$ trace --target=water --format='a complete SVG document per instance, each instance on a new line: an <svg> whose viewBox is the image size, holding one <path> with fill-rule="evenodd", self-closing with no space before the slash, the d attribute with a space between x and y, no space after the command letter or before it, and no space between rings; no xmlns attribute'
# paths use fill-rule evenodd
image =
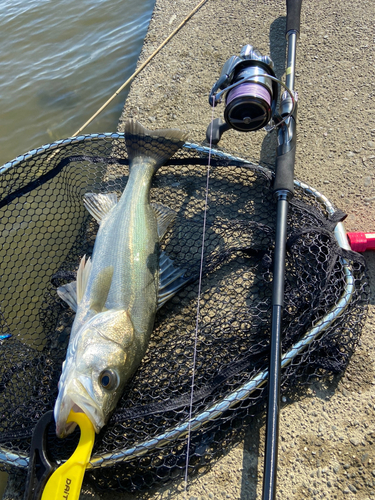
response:
<svg viewBox="0 0 375 500"><path fill-rule="evenodd" d="M0 165L31 149L74 134L134 71L154 5L154 0L65 0L61 2L50 0L2 0L0 7ZM85 129L83 133L115 131L127 94L126 89Z"/></svg>

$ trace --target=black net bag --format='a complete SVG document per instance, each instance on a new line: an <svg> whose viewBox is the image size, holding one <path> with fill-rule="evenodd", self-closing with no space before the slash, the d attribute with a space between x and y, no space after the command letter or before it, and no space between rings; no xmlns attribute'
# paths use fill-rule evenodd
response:
<svg viewBox="0 0 375 500"><path fill-rule="evenodd" d="M210 153L209 187L206 199L208 148L188 143L155 175L151 191L151 201L166 205L178 212L176 221L163 240L163 248L176 265L184 269L191 282L158 311L149 348L139 368L128 385L113 415L96 439L92 457L85 478L99 488L135 491L179 477L184 473L188 455L188 473L203 472L227 449L242 438L249 418L265 409L271 317L272 275L275 228L275 206L272 196L273 169L215 149ZM65 357L74 314L57 295L55 288L74 279L82 255L91 255L98 226L85 209L82 200L85 192L122 192L127 182L128 164L124 139L119 133L77 137L40 148L9 162L0 169L0 351L0 466L2 470L27 469L32 432L39 418L54 406L62 363ZM311 381L343 372L359 340L365 317L369 291L364 259L349 249L342 223L345 215L313 188L295 180L295 195L289 209L285 294L282 339L282 395L288 394ZM68 459L78 442L79 431L63 440L57 439L52 425L47 438L48 454L57 464Z"/></svg>

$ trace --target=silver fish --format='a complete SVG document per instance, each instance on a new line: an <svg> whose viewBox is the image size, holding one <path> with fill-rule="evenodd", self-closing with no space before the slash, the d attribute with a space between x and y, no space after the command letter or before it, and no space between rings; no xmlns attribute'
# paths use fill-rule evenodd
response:
<svg viewBox="0 0 375 500"><path fill-rule="evenodd" d="M153 174L185 143L186 135L177 129L148 131L135 121L131 120L125 124L125 138L129 161L129 179L119 202L115 193L97 194L89 193L84 196L84 205L100 224L91 259L82 258L76 281L60 287L57 292L76 312L66 357L58 387L59 391L54 410L57 436L63 437L73 431L76 423L66 424L71 409L84 412L91 420L97 433L106 424L122 393L125 385L139 365L147 349L154 322L156 311L188 281L183 276L184 271L174 267L172 262L160 248L160 242L176 215L174 211L161 205L150 204L149 197Z"/></svg>

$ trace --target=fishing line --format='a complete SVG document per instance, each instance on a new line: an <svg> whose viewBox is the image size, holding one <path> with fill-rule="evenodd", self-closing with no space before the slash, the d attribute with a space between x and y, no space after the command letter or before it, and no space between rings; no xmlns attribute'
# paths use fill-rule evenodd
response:
<svg viewBox="0 0 375 500"><path fill-rule="evenodd" d="M189 462L189 453L191 437L191 428L192 412L194 397L195 373L199 324L200 308L200 301L202 280L203 272L204 252L206 229L207 216L208 196L211 159L212 137L212 126L211 130L208 155L206 183L205 198L205 203L203 217L203 229L201 249L200 268L199 272L198 289L197 309L196 320L194 346L193 355L192 378L190 398L187 443L186 461L185 470L185 497L187 492L187 486ZM212 106L211 124L213 122L214 118L215 107Z"/></svg>

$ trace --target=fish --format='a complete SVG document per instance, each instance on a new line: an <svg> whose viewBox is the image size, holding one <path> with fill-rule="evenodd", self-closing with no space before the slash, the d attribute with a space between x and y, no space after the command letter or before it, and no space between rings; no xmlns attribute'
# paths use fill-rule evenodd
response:
<svg viewBox="0 0 375 500"><path fill-rule="evenodd" d="M83 203L99 225L91 258L82 257L75 281L59 287L56 292L76 313L72 327L66 356L58 385L58 393L54 408L57 437L64 437L74 431L76 423L66 423L70 411L83 412L89 417L97 434L105 426L117 405L126 385L139 366L147 350L157 310L190 280L184 276L186 269L179 269L161 248L160 243L176 217L175 211L161 204L150 204L150 192L153 176L162 165L179 150L186 141L187 134L177 129L148 130L135 120L128 120L125 125L125 140L129 163L129 178L119 201L116 193L85 193Z"/></svg>

